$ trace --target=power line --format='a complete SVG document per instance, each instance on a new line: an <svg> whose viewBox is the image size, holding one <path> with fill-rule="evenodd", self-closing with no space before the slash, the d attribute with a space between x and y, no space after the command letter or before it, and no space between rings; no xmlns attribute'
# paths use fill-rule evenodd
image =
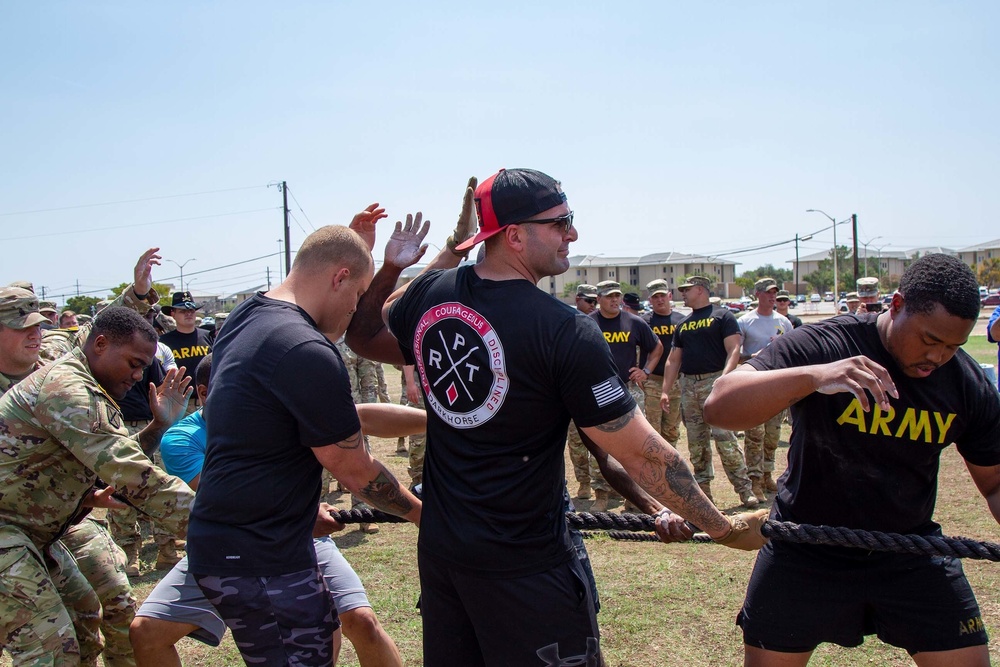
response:
<svg viewBox="0 0 1000 667"><path fill-rule="evenodd" d="M256 185L241 187L171 195L157 196L125 200L68 206L52 208L0 213L0 217L50 212L106 206L119 204L130 203L196 196L218 193L240 191L268 187L265 185Z"/></svg>
<svg viewBox="0 0 1000 667"><path fill-rule="evenodd" d="M170 223L200 220L238 215L267 211L274 211L276 207L264 208L209 215L170 219L141 223L129 224L60 232L55 232L15 237L0 238L0 241L13 241L94 232L149 226Z"/></svg>
<svg viewBox="0 0 1000 667"><path fill-rule="evenodd" d="M305 212L295 196L293 191L289 189L289 193L292 197L293 200L298 207L307 221L312 230L317 231L308 216Z"/></svg>

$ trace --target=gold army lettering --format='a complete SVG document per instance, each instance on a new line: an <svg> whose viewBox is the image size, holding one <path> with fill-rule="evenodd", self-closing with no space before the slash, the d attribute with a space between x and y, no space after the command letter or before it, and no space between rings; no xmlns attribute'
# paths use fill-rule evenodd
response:
<svg viewBox="0 0 1000 667"><path fill-rule="evenodd" d="M860 433L877 434L914 441L922 440L926 443L932 443L935 430L937 434L936 444L947 444L947 433L956 415L955 413L944 413L922 409L906 408L896 424L897 412L891 405L887 413L876 405L871 415L866 415L858 399L854 398L837 420L838 425L850 424L856 426ZM865 420L870 417L870 424Z"/></svg>

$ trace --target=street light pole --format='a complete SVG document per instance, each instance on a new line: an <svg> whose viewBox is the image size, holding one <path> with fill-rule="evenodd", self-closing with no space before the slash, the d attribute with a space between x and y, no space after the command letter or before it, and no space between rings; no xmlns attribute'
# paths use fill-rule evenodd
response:
<svg viewBox="0 0 1000 667"><path fill-rule="evenodd" d="M173 260L166 260L178 266L180 270L180 281L181 291L184 291L184 283L183 272L185 265L191 261L195 261L196 258L191 258L181 263L179 263Z"/></svg>
<svg viewBox="0 0 1000 667"><path fill-rule="evenodd" d="M877 258L878 264L877 271L879 282L881 282L881 253L882 249L891 245L891 243L889 243L874 248L878 251L878 260ZM872 239L873 242L876 239Z"/></svg>
<svg viewBox="0 0 1000 667"><path fill-rule="evenodd" d="M799 241L806 241L812 239L813 235L811 234L801 238L796 232L795 241L795 285L796 297L799 292Z"/></svg>
<svg viewBox="0 0 1000 667"><path fill-rule="evenodd" d="M821 210L817 209L809 209L805 212L816 212L820 213L826 217L831 221L833 229L833 248L834 246L833 259L834 283L833 288L834 297L835 304L839 299L839 286L838 263L838 258L836 234L837 221L833 217Z"/></svg>
<svg viewBox="0 0 1000 667"><path fill-rule="evenodd" d="M867 247L876 240L884 237L880 235L875 237L871 239L866 242L861 242L864 249L864 257L865 275L868 276L867 251Z"/></svg>

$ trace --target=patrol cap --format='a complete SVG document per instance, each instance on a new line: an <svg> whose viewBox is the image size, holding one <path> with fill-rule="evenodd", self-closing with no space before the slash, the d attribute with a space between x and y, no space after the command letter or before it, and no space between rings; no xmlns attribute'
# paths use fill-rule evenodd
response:
<svg viewBox="0 0 1000 667"><path fill-rule="evenodd" d="M661 279L657 279L647 283L646 288L649 292L650 297L656 294L670 294L671 291L666 280Z"/></svg>
<svg viewBox="0 0 1000 667"><path fill-rule="evenodd" d="M580 283L577 287L576 296L586 298L597 298L597 287L592 285Z"/></svg>
<svg viewBox="0 0 1000 667"><path fill-rule="evenodd" d="M769 277L765 277L756 281L754 286L755 292L764 292L773 289L777 292L778 288L775 280Z"/></svg>
<svg viewBox="0 0 1000 667"><path fill-rule="evenodd" d="M790 293L786 290L779 290L777 293L776 300L791 300Z"/></svg>
<svg viewBox="0 0 1000 667"><path fill-rule="evenodd" d="M717 296L713 296L709 298L709 303L713 305L717 305L721 304L721 298Z"/></svg>
<svg viewBox="0 0 1000 667"><path fill-rule="evenodd" d="M78 325L86 324L92 321L92 316L88 314L82 313L76 316L77 321Z"/></svg>
<svg viewBox="0 0 1000 667"><path fill-rule="evenodd" d="M682 290L697 286L703 287L706 289L711 289L711 282L708 277L698 276L691 276L678 288Z"/></svg>
<svg viewBox="0 0 1000 667"><path fill-rule="evenodd" d="M110 300L103 300L95 304L95 308L98 313L105 308L111 305L112 301Z"/></svg>
<svg viewBox="0 0 1000 667"><path fill-rule="evenodd" d="M619 282L609 280L600 282L596 287L598 296L602 297L617 293L618 294L622 294L621 286Z"/></svg>
<svg viewBox="0 0 1000 667"><path fill-rule="evenodd" d="M850 303L851 302L859 302L860 300L858 292L849 292L846 296L846 302Z"/></svg>
<svg viewBox="0 0 1000 667"><path fill-rule="evenodd" d="M10 287L15 287L23 289L28 291L34 293L33 283L29 281L22 280L18 280L13 282L8 285Z"/></svg>
<svg viewBox="0 0 1000 667"><path fill-rule="evenodd" d="M641 302L638 294L632 293L625 293L622 300L622 302L635 310L641 310Z"/></svg>
<svg viewBox="0 0 1000 667"><path fill-rule="evenodd" d="M39 301L39 312L44 314L53 313L59 313L55 302L51 301Z"/></svg>
<svg viewBox="0 0 1000 667"><path fill-rule="evenodd" d="M18 287L5 287L0 289L0 324L13 329L25 329L43 323L47 323L48 319L39 312L38 301L34 293L26 289Z"/></svg>
<svg viewBox="0 0 1000 667"><path fill-rule="evenodd" d="M224 312L219 312L214 314L214 318L218 324L220 321L224 320L228 317L228 313Z"/></svg>
<svg viewBox="0 0 1000 667"><path fill-rule="evenodd" d="M872 277L864 277L857 280L858 296L861 297L877 297L879 292L879 283L878 278Z"/></svg>

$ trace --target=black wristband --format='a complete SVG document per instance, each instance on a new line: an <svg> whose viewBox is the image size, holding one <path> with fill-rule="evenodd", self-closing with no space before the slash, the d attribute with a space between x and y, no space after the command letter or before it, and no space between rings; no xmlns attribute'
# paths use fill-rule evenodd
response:
<svg viewBox="0 0 1000 667"><path fill-rule="evenodd" d="M139 300L146 300L147 298L153 290L151 289L144 294L140 296L135 290L133 286L133 291L135 292L136 296Z"/></svg>

